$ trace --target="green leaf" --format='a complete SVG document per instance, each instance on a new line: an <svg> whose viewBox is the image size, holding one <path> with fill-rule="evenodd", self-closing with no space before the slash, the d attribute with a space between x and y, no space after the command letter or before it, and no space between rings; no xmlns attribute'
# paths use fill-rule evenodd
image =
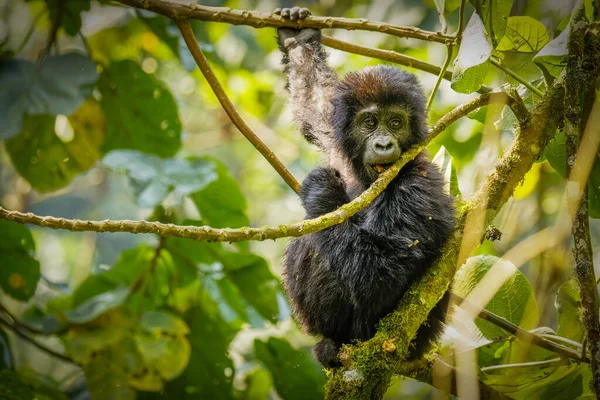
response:
<svg viewBox="0 0 600 400"><path fill-rule="evenodd" d="M469 258L457 273L453 290L458 295L465 298L494 266L505 269L514 270L507 280L494 295L484 308L489 311L501 316L525 329L532 329L537 325L538 309L533 290L526 277L509 262L496 257L483 255ZM493 339L510 334L493 324L478 317L476 321L476 325L487 339Z"/></svg>
<svg viewBox="0 0 600 400"><path fill-rule="evenodd" d="M34 395L31 389L22 379L17 373L7 370L0 370L0 399L5 400L34 400Z"/></svg>
<svg viewBox="0 0 600 400"><path fill-rule="evenodd" d="M102 96L101 104L106 116L107 131L103 149L106 152L115 149L134 149L164 157L169 157L175 155L181 144L181 125L178 114L178 107L173 97L164 84L153 76L144 72L138 64L130 60L114 62L104 69L98 82L98 88Z"/></svg>
<svg viewBox="0 0 600 400"><path fill-rule="evenodd" d="M0 286L6 294L19 301L27 301L34 295L40 276L40 265L38 261L35 257L35 245L31 234L29 230L25 225L19 224L5 220L0 220L0 258L2 261L2 266L0 269Z"/></svg>
<svg viewBox="0 0 600 400"><path fill-rule="evenodd" d="M203 296L198 302L198 306L186 311L185 320L190 329L189 339L191 346L191 354L189 362L182 375L165 385L165 389L162 394L143 398L193 400L197 399L228 400L233 399L232 384L235 370L232 360L227 356L229 345L236 332L219 315L216 304L208 297Z"/></svg>
<svg viewBox="0 0 600 400"><path fill-rule="evenodd" d="M237 182L231 175L224 164L215 159L206 157L198 159L215 163L218 178L202 189L191 195L191 198L198 209L203 220L207 224L213 227L220 228L230 227L233 228L247 226L249 225L249 220L246 214L247 202Z"/></svg>
<svg viewBox="0 0 600 400"><path fill-rule="evenodd" d="M120 286L114 290L103 293L93 297L71 311L68 311L64 313L67 319L72 323L81 324L89 322L96 318L107 311L113 309L122 305L129 295L130 291L130 288L126 286Z"/></svg>
<svg viewBox="0 0 600 400"><path fill-rule="evenodd" d="M189 333L189 329L183 320L173 314L153 311L144 313L138 330L135 335L135 343L139 352L147 365L154 369L164 380L171 380L180 375L188 364L191 349L188 340L185 336Z"/></svg>
<svg viewBox="0 0 600 400"><path fill-rule="evenodd" d="M306 352L294 348L285 340L271 337L265 342L255 339L254 344L256 357L263 363L272 374L274 385L280 397L285 400L298 400L323 399L324 395L323 390L323 386L325 382L325 374L320 370L319 366L314 363Z"/></svg>
<svg viewBox="0 0 600 400"><path fill-rule="evenodd" d="M94 361L85 365L83 369L85 375L87 388L90 393L92 399L136 400L136 396L135 392L129 385L128 378L128 366L131 361L131 357L127 341L123 340L117 345L109 347L95 354Z"/></svg>
<svg viewBox="0 0 600 400"><path fill-rule="evenodd" d="M484 25L477 13L473 13L464 31L461 45L457 57L454 62L454 69L451 84L452 89L460 93L471 93L480 89L483 83L489 69L489 59L493 50L492 44L486 32Z"/></svg>
<svg viewBox="0 0 600 400"><path fill-rule="evenodd" d="M562 285L557 292L555 304L558 314L558 328L557 335L576 341L581 343L584 337L585 331L581 320L580 305L581 300L578 288L574 280L571 279Z"/></svg>
<svg viewBox="0 0 600 400"><path fill-rule="evenodd" d="M46 0L46 1L50 15L50 20L53 21L57 20L60 21L60 26L63 27L66 33L71 36L76 36L81 29L82 22L81 15L82 12L90 10L90 6L91 0L63 1L65 0ZM57 19L57 14L61 17Z"/></svg>
<svg viewBox="0 0 600 400"><path fill-rule="evenodd" d="M568 39L570 32L570 24L567 25L560 35L551 41L539 51L533 59L533 61L542 71L548 82L548 77L557 78L562 71L566 66L568 50Z"/></svg>
<svg viewBox="0 0 600 400"><path fill-rule="evenodd" d="M210 161L202 159L191 161L170 158L162 159L157 156L143 153L132 150L115 150L106 155L103 160L103 164L113 170L126 172L132 182L137 195L137 202L140 207L152 208L161 203L170 192L174 191L181 195L188 195L206 188L209 184L217 179L216 166Z"/></svg>
<svg viewBox="0 0 600 400"><path fill-rule="evenodd" d="M540 22L528 16L514 16L508 18L508 20L505 33L495 50L502 51L520 52L529 53L534 53L539 51L549 42L549 36L545 26Z"/></svg>
<svg viewBox="0 0 600 400"><path fill-rule="evenodd" d="M25 113L34 114L68 115L74 112L92 92L92 88L98 77L96 66L88 57L77 53L70 53L57 56L49 57L37 65L29 61L17 59L0 60L0 111L0 140L9 138L21 131L23 124L23 117Z"/></svg>
<svg viewBox="0 0 600 400"><path fill-rule="evenodd" d="M507 22L513 4L513 0L469 0L483 21L486 30L494 44L497 44L505 34Z"/></svg>
<svg viewBox="0 0 600 400"><path fill-rule="evenodd" d="M552 167L564 178L566 178L566 140L564 132L558 131L553 139L549 142L544 151L544 155ZM600 218L600 153L597 153L595 160L588 179L588 210L590 218Z"/></svg>
<svg viewBox="0 0 600 400"><path fill-rule="evenodd" d="M13 164L21 176L27 180L37 191L44 193L60 189L68 185L75 176L91 168L100 156L100 147L104 138L104 118L102 111L94 100L89 99L74 113L67 118L63 116L56 117L49 115L26 115L23 122L23 128L19 134L6 142L6 148Z"/></svg>
<svg viewBox="0 0 600 400"><path fill-rule="evenodd" d="M444 178L444 191L454 197L459 197L461 194L458 183L458 179L456 169L454 165L452 157L443 145L442 145L432 161L433 164L437 165Z"/></svg>

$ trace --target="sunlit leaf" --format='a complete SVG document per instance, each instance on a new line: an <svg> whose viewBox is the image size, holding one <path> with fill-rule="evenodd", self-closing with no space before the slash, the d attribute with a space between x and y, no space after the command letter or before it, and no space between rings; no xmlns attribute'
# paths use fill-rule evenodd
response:
<svg viewBox="0 0 600 400"><path fill-rule="evenodd" d="M0 258L1 262L0 273L0 286L6 294L19 301L27 301L34 295L40 276L40 265L35 256L35 245L29 229L24 225L19 224L5 220L0 220Z"/></svg>
<svg viewBox="0 0 600 400"><path fill-rule="evenodd" d="M57 190L68 185L75 176L91 168L100 157L100 147L104 139L105 128L104 121L104 115L97 102L92 99L87 99L81 107L68 117L47 115L26 115L23 124L23 128L19 134L6 142L6 148L13 164L22 177L28 181L38 192L47 192Z"/></svg>
<svg viewBox="0 0 600 400"><path fill-rule="evenodd" d="M309 355L304 351L295 349L286 341L282 339L271 337L267 341L255 340L254 344L256 356L267 368L272 373L274 385L280 397L286 400L296 400L322 399L324 395L323 392L323 385L325 382L325 375L316 363L311 360Z"/></svg>
<svg viewBox="0 0 600 400"><path fill-rule="evenodd" d="M181 124L178 114L178 108L174 98L165 85L153 76L144 72L138 64L130 60L125 60L112 63L104 69L98 82L98 87L102 96L101 104L106 116L107 131L103 149L107 152L114 149L132 149L165 157L174 156L181 144Z"/></svg>
<svg viewBox="0 0 600 400"><path fill-rule="evenodd" d="M463 33L463 37L459 51L454 63L455 67L453 73L451 85L452 89L460 93L471 93L477 91L482 85L489 69L489 59L492 53L493 47L482 21L477 13L473 13Z"/></svg>
<svg viewBox="0 0 600 400"><path fill-rule="evenodd" d="M457 294L464 298L473 291L488 272L492 271L496 265L501 268L515 270L499 289L485 306L485 309L503 317L509 321L526 329L534 328L537 324L538 316L538 309L533 290L526 277L509 262L493 256L478 256L469 258L457 273L453 290ZM503 329L478 317L476 323L478 327L486 338L491 339L508 335Z"/></svg>
<svg viewBox="0 0 600 400"><path fill-rule="evenodd" d="M556 296L555 304L558 314L558 335L578 342L582 342L585 331L581 320L580 305L581 300L578 288L574 280L570 280L560 286Z"/></svg>
<svg viewBox="0 0 600 400"><path fill-rule="evenodd" d="M492 42L496 44L501 40L505 33L507 22L513 4L513 0L469 0L481 18L490 37Z"/></svg>
<svg viewBox="0 0 600 400"><path fill-rule="evenodd" d="M47 58L38 65L26 60L16 59L0 60L0 126L0 139L6 139L15 135L22 130L24 113L31 114L69 115L75 111L92 92L93 85L98 78L96 66L88 57L78 53L69 53L58 56L52 56Z"/></svg>
<svg viewBox="0 0 600 400"><path fill-rule="evenodd" d="M128 385L128 362L130 358L126 341L121 341L120 344L109 347L97 353L94 358L94 362L87 363L83 369L86 380L86 385L91 395L92 399L105 399L136 400L135 391Z"/></svg>
<svg viewBox="0 0 600 400"><path fill-rule="evenodd" d="M528 16L513 16L508 18L505 34L495 49L499 51L526 52L525 53L537 52L543 48L549 41L549 36L546 27L540 22Z"/></svg>
<svg viewBox="0 0 600 400"><path fill-rule="evenodd" d="M526 173L524 178L517 187L514 192L513 196L518 199L522 199L528 197L534 191L538 184L540 178L541 164L534 164L530 170Z"/></svg>
<svg viewBox="0 0 600 400"><path fill-rule="evenodd" d="M103 160L103 164L114 171L124 171L129 176L138 196L137 202L140 207L152 208L161 203L170 192L174 191L182 195L188 195L201 190L205 188L217 179L216 165L206 159L198 159L190 161L171 158L162 159L157 156L143 153L132 150L115 150L106 155Z"/></svg>

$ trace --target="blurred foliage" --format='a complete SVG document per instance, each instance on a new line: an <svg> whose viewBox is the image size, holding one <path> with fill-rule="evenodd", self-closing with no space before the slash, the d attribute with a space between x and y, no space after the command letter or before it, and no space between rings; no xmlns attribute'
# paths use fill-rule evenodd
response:
<svg viewBox="0 0 600 400"><path fill-rule="evenodd" d="M304 214L298 198L230 122L198 70L173 21L151 12L120 6L115 1L0 0L0 204L6 208L68 218L156 220L166 223L228 227L275 225L300 221ZM309 354L315 339L302 334L290 316L290 309L280 285L280 260L286 241L228 244L121 234L56 232L0 220L0 397L26 399L168 399L321 399L326 375ZM540 100L524 82L543 92L565 68L572 1L534 0L471 0L466 4L463 44L453 52L452 82L442 82L429 115L433 123L486 84L498 90L517 89L530 109ZM190 21L197 39L229 96L251 126L299 179L318 163L320 155L295 132L273 30L208 22ZM565 256L569 243L565 243L519 267L484 306L524 329L536 329L557 340L584 341L577 287L569 280L571 260ZM456 292L467 297L517 242L557 222L562 205L566 164L564 135L559 132L494 222L503 239L483 242L457 276ZM507 107L489 105L450 126L428 148L447 180L447 191L461 201L480 186L496 160L512 142L517 121ZM372 19L451 34L458 28L460 0L344 1L306 1L314 14ZM514 398L584 398L589 395L590 370L588 364L553 364L479 372L486 384ZM483 319L463 320L457 310L442 347L457 343L455 324L465 325L471 337L460 337L477 355L480 369L515 362L550 361L556 354L532 347ZM393 50L440 66L446 54L443 44L400 39L372 32L334 31L327 34L361 45ZM330 49L330 64L340 75L381 61ZM425 399L431 396L432 387L409 380L396 380L385 398ZM269 12L277 6L292 6L290 1L214 1L203 4ZM588 182L590 217L600 218L600 163L597 159ZM77 365L60 360L30 344L31 339L72 359ZM428 94L438 77L414 70ZM591 220L593 241L600 239L600 224ZM493 67L492 61L512 70L519 80ZM590 18L591 2L586 0L586 17Z"/></svg>

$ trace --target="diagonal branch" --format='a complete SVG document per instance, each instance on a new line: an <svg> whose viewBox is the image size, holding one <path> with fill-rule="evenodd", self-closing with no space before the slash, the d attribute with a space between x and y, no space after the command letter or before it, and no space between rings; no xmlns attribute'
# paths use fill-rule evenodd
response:
<svg viewBox="0 0 600 400"><path fill-rule="evenodd" d="M451 124L460 118L479 108L488 104L515 104L513 100L504 93L487 93L458 107L444 115L431 129L425 142L419 145L412 147L404 153L397 162L381 174L375 182L357 198L334 211L314 219L307 220L293 224L258 228L244 227L236 229L219 229L206 226L183 226L156 222L121 220L88 221L35 215L31 213L23 213L16 211L10 211L0 207L0 218L24 224L31 224L44 227L74 231L119 232L156 234L165 237L186 238L203 241L236 242L250 240L258 240L275 239L285 237L297 237L316 232L342 222L366 207L379 195L396 176L404 164L411 160L425 148L436 136L442 132Z"/></svg>
<svg viewBox="0 0 600 400"><path fill-rule="evenodd" d="M225 7L211 7L191 3L185 4L162 0L116 0L121 3L137 8L149 10L166 16L172 19L192 19L206 21L222 22L237 25L245 25L257 28L271 28L286 27L297 28L338 29L357 30L379 32L403 38L412 38L441 43L454 42L454 37L413 27L404 27L365 19L310 16L305 19L293 21L271 13L264 13L256 11L239 10Z"/></svg>
<svg viewBox="0 0 600 400"><path fill-rule="evenodd" d="M300 184L273 152L247 124L237 111L222 87L197 42L188 20L178 20L176 22L187 46L200 69L223 108L233 123L240 131L254 146L292 189L298 194L300 189Z"/></svg>

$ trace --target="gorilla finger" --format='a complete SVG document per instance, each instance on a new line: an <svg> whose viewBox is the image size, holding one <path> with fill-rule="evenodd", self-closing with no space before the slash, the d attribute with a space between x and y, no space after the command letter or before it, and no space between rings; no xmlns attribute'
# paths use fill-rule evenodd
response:
<svg viewBox="0 0 600 400"><path fill-rule="evenodd" d="M299 18L299 14L300 8L296 6L297 7L292 7L290 11L290 20L294 21L295 20Z"/></svg>
<svg viewBox="0 0 600 400"><path fill-rule="evenodd" d="M279 8L276 8L273 12L273 14L277 15L281 15L282 9L278 7Z"/></svg>
<svg viewBox="0 0 600 400"><path fill-rule="evenodd" d="M284 18L290 18L290 9L288 8L283 8L281 11L281 16Z"/></svg>
<svg viewBox="0 0 600 400"><path fill-rule="evenodd" d="M299 19L304 19L310 15L312 14L308 8L300 8L299 15Z"/></svg>

